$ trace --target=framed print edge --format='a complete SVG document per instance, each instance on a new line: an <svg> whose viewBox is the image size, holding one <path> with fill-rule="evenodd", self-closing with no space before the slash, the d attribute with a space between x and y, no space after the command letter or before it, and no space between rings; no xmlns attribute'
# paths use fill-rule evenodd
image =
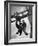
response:
<svg viewBox="0 0 38 46"><path fill-rule="evenodd" d="M5 1L4 4L4 44L7 45L8 43L8 2Z"/></svg>

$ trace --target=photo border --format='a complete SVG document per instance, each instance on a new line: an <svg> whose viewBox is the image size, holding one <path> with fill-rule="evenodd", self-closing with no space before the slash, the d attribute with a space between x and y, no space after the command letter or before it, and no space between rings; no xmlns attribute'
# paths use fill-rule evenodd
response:
<svg viewBox="0 0 38 46"><path fill-rule="evenodd" d="M32 2L34 1L30 2L32 1L4 1L4 43L5 45L12 44L26 44L37 43L37 2ZM34 41L32 42L25 42L13 43L8 43L8 4L9 2L16 3L31 3L36 4L35 12L36 10L35 15L36 15L35 20L35 27L36 25L35 29L36 33L35 31L35 43ZM5 28L5 18L6 20L6 30ZM6 14L6 19L5 17ZM6 12L6 13L5 14L5 12ZM5 32L6 31L6 34Z"/></svg>

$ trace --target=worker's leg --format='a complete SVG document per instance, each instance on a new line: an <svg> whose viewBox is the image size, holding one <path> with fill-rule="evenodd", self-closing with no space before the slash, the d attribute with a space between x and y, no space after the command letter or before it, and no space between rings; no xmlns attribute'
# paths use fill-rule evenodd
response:
<svg viewBox="0 0 38 46"><path fill-rule="evenodd" d="M20 31L20 36L22 33L22 28Z"/></svg>
<svg viewBox="0 0 38 46"><path fill-rule="evenodd" d="M24 34L27 35L29 34L23 29Z"/></svg>
<svg viewBox="0 0 38 46"><path fill-rule="evenodd" d="M16 34L20 33L20 31L19 29L17 33L16 31Z"/></svg>

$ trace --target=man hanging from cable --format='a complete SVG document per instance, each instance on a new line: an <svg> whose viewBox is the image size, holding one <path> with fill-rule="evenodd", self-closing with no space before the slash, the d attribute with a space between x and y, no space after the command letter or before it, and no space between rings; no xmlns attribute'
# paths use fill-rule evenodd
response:
<svg viewBox="0 0 38 46"><path fill-rule="evenodd" d="M20 12L20 13L16 12L16 14L10 18L16 18L16 20L13 21L13 22L16 21L16 26L18 30L18 32L16 32L16 34L20 33L20 36L22 34L22 30L25 33L25 35L28 35L28 33L24 31L24 28L26 28L26 24L23 19L23 22L21 23L21 19L27 17L27 14L26 15L23 15L24 12L26 12L26 11ZM19 15L22 14L22 16ZM28 10L27 10L28 11ZM19 23L19 24L18 24Z"/></svg>

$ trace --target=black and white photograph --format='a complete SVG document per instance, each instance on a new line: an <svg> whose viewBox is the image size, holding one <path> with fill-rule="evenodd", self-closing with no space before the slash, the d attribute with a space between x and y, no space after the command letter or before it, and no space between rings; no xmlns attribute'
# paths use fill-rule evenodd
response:
<svg viewBox="0 0 38 46"><path fill-rule="evenodd" d="M4 35L4 43L7 44L16 44L23 43L21 44L25 43L23 44L28 43L37 43L37 2L28 2L24 1L26 2L22 1L5 1L4 4L4 21L5 25L3 26L5 26Z"/></svg>

